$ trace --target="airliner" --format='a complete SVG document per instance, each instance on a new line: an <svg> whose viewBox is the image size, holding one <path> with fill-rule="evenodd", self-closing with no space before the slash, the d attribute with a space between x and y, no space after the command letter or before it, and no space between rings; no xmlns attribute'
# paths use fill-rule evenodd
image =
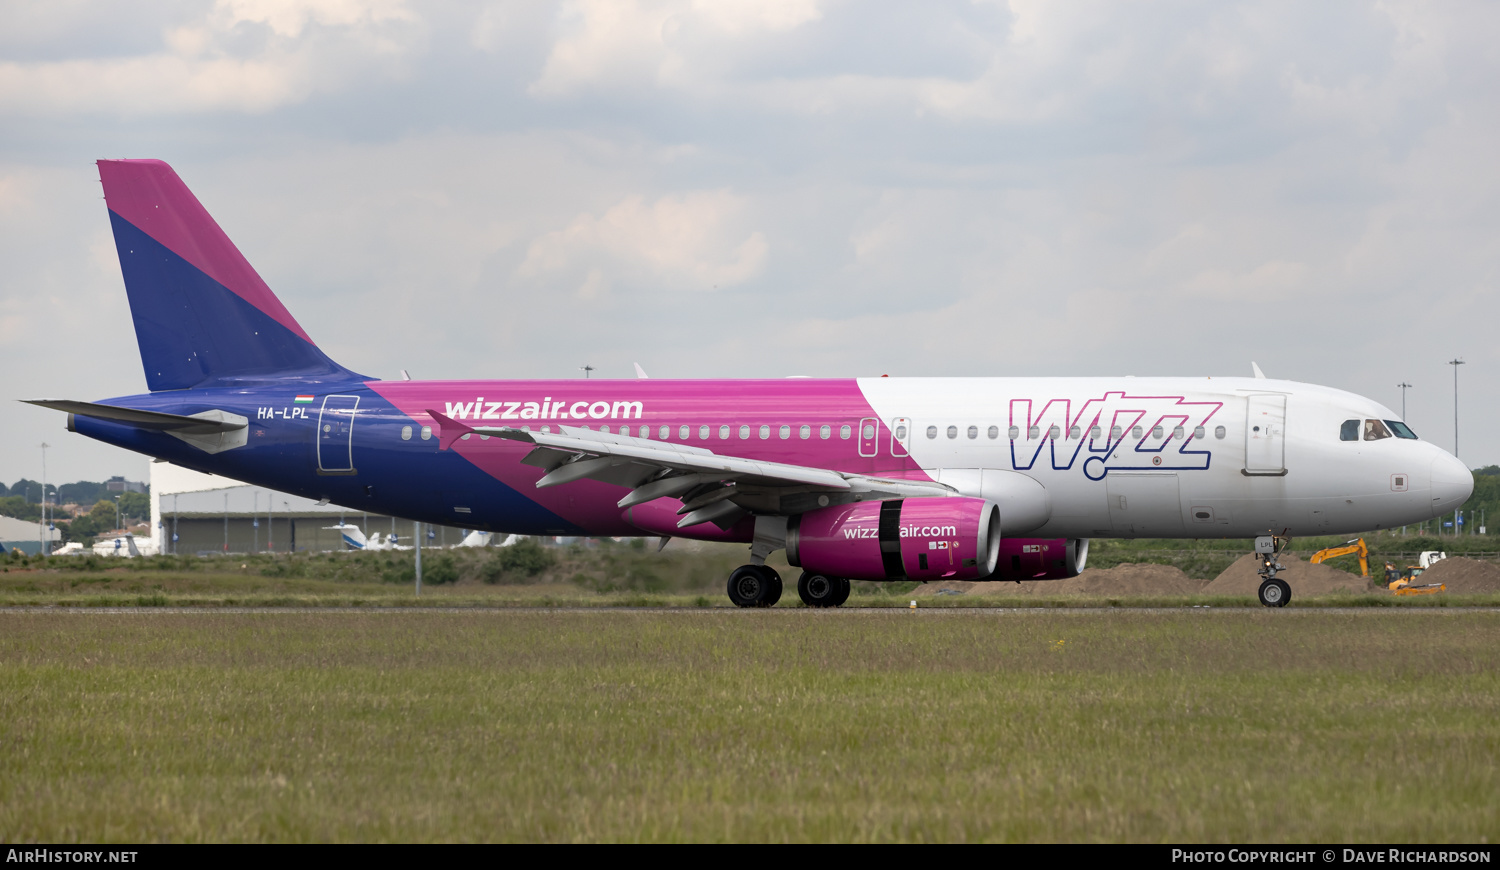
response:
<svg viewBox="0 0 1500 870"><path fill-rule="evenodd" d="M1387 407L1347 391L1257 377L888 378L716 380L383 380L356 373L325 356L173 170L159 160L106 160L98 165L149 392L92 402L41 398L31 403L66 412L68 430L177 465L360 510L505 534L679 538L748 544L748 560L727 577L728 597L741 608L776 605L784 581L765 559L783 548L804 605L835 608L849 597L850 581L943 580L1040 581L1074 576L1085 567L1090 538L1255 538L1264 564L1260 600L1269 607L1287 604L1291 588L1276 575L1275 543L1290 535L1343 534L1416 523L1449 512L1469 498L1473 476L1455 457L1419 437Z"/></svg>

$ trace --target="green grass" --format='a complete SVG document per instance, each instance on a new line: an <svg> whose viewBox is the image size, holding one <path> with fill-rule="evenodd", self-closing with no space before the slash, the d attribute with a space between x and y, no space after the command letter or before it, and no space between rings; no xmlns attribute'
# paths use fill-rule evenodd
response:
<svg viewBox="0 0 1500 870"><path fill-rule="evenodd" d="M0 621L0 838L8 842L207 840L904 841L1482 842L1493 838L1500 774L1500 613L1469 610L1074 612L857 611L557 612L536 609L461 613L4 613Z"/></svg>

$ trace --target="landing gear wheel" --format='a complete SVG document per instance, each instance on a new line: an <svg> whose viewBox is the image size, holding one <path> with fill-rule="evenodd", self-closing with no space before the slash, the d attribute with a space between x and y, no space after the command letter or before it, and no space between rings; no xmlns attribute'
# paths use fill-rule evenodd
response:
<svg viewBox="0 0 1500 870"><path fill-rule="evenodd" d="M782 579L774 570L764 566L745 565L736 569L729 577L727 591L732 602L738 607L768 607L773 605L779 600L782 590Z"/></svg>
<svg viewBox="0 0 1500 870"><path fill-rule="evenodd" d="M816 573L803 572L798 581L798 594L804 604L809 607L816 608L837 607L847 596L847 580L842 581L842 598L840 593L841 587L840 579Z"/></svg>
<svg viewBox="0 0 1500 870"><path fill-rule="evenodd" d="M772 567L762 565L759 570L768 578L767 591L762 600L761 607L772 607L779 601L783 592L783 581L780 575Z"/></svg>
<svg viewBox="0 0 1500 870"><path fill-rule="evenodd" d="M836 595L831 605L835 607L843 605L849 597L851 592L851 581L845 578L837 578L837 586Z"/></svg>
<svg viewBox="0 0 1500 870"><path fill-rule="evenodd" d="M1267 607L1283 607L1291 600L1291 591L1288 584L1284 581L1279 579L1268 579L1260 585L1258 595L1261 604Z"/></svg>

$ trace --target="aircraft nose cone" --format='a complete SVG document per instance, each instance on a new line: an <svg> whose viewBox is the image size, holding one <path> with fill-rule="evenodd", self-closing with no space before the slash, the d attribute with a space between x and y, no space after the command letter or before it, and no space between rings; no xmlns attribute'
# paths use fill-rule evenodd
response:
<svg viewBox="0 0 1500 870"><path fill-rule="evenodd" d="M1458 458L1446 454L1434 459L1431 468L1431 484L1432 508L1437 515L1456 509L1468 500L1473 490L1474 484L1472 474Z"/></svg>

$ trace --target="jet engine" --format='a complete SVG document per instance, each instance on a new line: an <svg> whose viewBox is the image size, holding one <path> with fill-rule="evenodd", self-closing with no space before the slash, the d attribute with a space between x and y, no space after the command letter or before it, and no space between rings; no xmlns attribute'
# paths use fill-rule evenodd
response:
<svg viewBox="0 0 1500 870"><path fill-rule="evenodd" d="M1001 542L997 568L993 574L985 579L992 581L1022 581L1067 579L1078 575L1084 568L1087 560L1089 539L1042 539L1008 538Z"/></svg>
<svg viewBox="0 0 1500 870"><path fill-rule="evenodd" d="M791 518L787 527L786 548L789 564L813 573L848 579L883 580L908 578L917 580L944 579L970 580L984 577L996 570L1001 549L1000 512L994 501L964 497L933 497L857 503L822 508Z"/></svg>

